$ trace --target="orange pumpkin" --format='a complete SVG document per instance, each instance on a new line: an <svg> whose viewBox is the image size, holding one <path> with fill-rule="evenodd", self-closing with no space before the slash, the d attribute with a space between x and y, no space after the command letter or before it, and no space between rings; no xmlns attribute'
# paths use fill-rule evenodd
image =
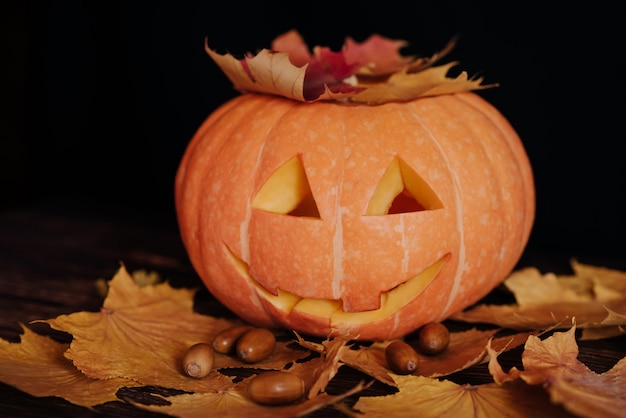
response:
<svg viewBox="0 0 626 418"><path fill-rule="evenodd" d="M530 163L518 135L501 113L474 92L460 92L374 106L327 101L307 103L266 94L248 93L235 97L213 112L195 134L182 159L176 179L176 204L181 236L194 268L214 296L243 319L258 326L284 328L324 337L348 332L360 340L383 340L401 337L429 322L439 321L479 300L505 279L517 263L528 240L535 214L535 194Z"/></svg>

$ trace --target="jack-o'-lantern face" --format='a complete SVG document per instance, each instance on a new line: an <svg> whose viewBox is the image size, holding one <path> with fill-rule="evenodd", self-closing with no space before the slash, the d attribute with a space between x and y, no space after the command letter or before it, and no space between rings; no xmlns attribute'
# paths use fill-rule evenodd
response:
<svg viewBox="0 0 626 418"><path fill-rule="evenodd" d="M325 256L318 259L311 275L302 272L311 254L309 245L291 246L281 241L286 237L281 222L289 222L286 217L299 217L296 239L303 243L310 241L312 236L324 235L332 240L336 235L336 212L322 217L312 192L301 157L295 156L279 168L265 182L252 200L253 220L257 215L261 226L268 224L266 217L276 215L276 231L258 231L268 235L259 239L259 265L254 265L252 274L249 266L233 254L233 262L252 286L256 286L258 292L268 309L281 312L287 318L291 313L321 318L325 328L338 329L349 325L371 323L392 315L417 297L437 275L447 257L442 257L426 268L407 277L403 271L391 284L362 269L361 253L355 258L347 254L341 256L342 263L354 260L358 276L350 278L345 277L343 268L340 276L336 275L335 257ZM368 226L368 217L383 217L403 214L407 217L421 215L417 212L442 209L443 205L435 193L419 175L399 158L394 158L379 181L365 211L349 222L363 222L362 229L369 237L373 251L372 257L380 257L384 252L379 246L395 248L393 243L386 244L385 240L398 238L388 234L378 234L376 230L385 219L372 220L375 225ZM275 253L263 250L274 245L291 250ZM378 289L362 289L358 283L383 285ZM350 287L357 292L338 288L351 280L356 284ZM311 281L316 282L317 286L306 286ZM320 294L320 289L326 289L326 294ZM392 253L389 258L397 259ZM383 230L390 229L383 225ZM361 244L356 241L353 246Z"/></svg>
<svg viewBox="0 0 626 418"><path fill-rule="evenodd" d="M244 94L221 107L205 122L188 148L177 177L176 198L181 234L192 262L209 290L224 304L248 322L267 327L285 327L306 334L325 336L348 331L362 339L379 340L401 337L428 322L441 320L481 298L505 278L517 261L528 238L534 214L534 191L529 163L516 135L490 106L472 92L376 106L345 106L334 103L303 104L275 97ZM255 118L262 108L264 116Z"/></svg>

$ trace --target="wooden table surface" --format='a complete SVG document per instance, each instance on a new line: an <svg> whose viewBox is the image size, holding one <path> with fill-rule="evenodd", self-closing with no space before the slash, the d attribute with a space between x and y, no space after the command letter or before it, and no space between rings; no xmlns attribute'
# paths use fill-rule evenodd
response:
<svg viewBox="0 0 626 418"><path fill-rule="evenodd" d="M98 278L111 279L118 269L120 262L124 262L129 271L140 269L157 271L175 287L202 287L200 280L191 267L179 237L173 212L153 213L140 207L126 209L123 201L113 208L85 207L78 205L34 205L0 212L0 338L17 342L21 331L19 324L40 319L46 319L83 310L97 312L102 301L94 284ZM36 398L0 382L0 417L92 417L115 416L137 417L162 416L140 410L122 402L113 402L89 410L72 404L60 398ZM580 342L580 360L597 372L605 371L626 354L626 337L621 337L591 342ZM533 265L545 272L563 273L569 270L569 255L557 253L546 254L527 251L518 266ZM329 392L352 388L363 376L343 367L328 388ZM491 380L485 367L476 367L449 377L450 380L466 383L483 383ZM202 313L218 315L232 315L206 292L200 291ZM579 256L581 262L626 270L626 260L607 260L589 259ZM326 409L310 415L322 417L342 416L337 411ZM388 393L383 385L375 385L367 391L368 395ZM506 354L499 358L505 367L508 360L514 365L518 354L513 351L507 358Z"/></svg>

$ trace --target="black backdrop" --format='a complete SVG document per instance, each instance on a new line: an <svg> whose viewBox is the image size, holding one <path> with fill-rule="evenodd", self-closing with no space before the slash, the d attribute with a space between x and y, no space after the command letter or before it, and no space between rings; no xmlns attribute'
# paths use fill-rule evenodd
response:
<svg viewBox="0 0 626 418"><path fill-rule="evenodd" d="M237 94L203 49L205 36L213 48L238 54L269 46L275 36L295 27L310 45L340 46L347 35L361 41L372 33L409 41L408 52L426 56L441 49L455 34L461 37L448 59L461 61L461 68L501 87L479 92L509 119L522 138L534 168L537 191L537 218L529 248L559 251L575 257L586 252L626 259L626 174L624 152L624 78L622 25L625 16L620 2L599 1L564 7L518 2L454 1L364 2L258 2L254 3L198 1L7 1L0 6L2 27L1 128L0 162L3 210L58 201L88 202L102 208L144 211L173 220L173 180L177 164L189 139L205 117L220 104Z"/></svg>

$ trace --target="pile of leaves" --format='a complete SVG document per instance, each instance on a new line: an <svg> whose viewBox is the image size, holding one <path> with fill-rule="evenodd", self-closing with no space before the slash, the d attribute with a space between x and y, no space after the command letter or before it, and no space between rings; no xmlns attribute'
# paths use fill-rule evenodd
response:
<svg viewBox="0 0 626 418"><path fill-rule="evenodd" d="M439 356L422 356L417 372L409 375L395 375L387 366L383 350L390 341L356 342L347 335L321 340L310 339L286 330L276 330L277 344L272 356L256 364L246 364L231 355L216 355L213 371L205 379L193 379L183 374L181 360L187 348L197 342L211 342L220 330L242 323L236 319L222 318L196 313L193 299L198 289L174 288L156 273L128 272L123 264L112 279L106 282L106 294L99 312L83 311L35 322L48 324L51 328L71 335L71 343L63 343L23 325L21 341L16 343L0 340L0 380L34 396L59 396L74 404L90 408L112 401L125 401L139 408L180 417L200 417L211 411L224 416L286 417L305 416L321 408L335 408L350 417L404 417L546 416L619 417L626 408L626 392L622 389L626 375L626 356L605 373L595 373L578 360L578 339L602 339L624 334L626 321L626 273L573 261L573 275L541 274L536 268L527 268L513 273L502 285L514 295L516 303L505 305L478 304L449 319L466 325L465 329L451 331L449 348ZM305 400L282 406L262 406L249 399L246 389L252 377L267 370L288 370L301 376L306 384ZM342 393L331 394L325 389L343 367L355 369L368 378ZM485 363L494 381L476 385L454 383L446 376ZM516 347L521 348L521 366L505 371L497 359L502 353ZM126 395L131 388L151 388L152 401L148 404L139 402ZM369 396L366 389L374 383L389 386L389 396ZM250 369L247 378L232 370Z"/></svg>
<svg viewBox="0 0 626 418"><path fill-rule="evenodd" d="M455 77L449 77L450 70L459 63L453 62L441 65L434 65L453 49L457 41L454 37L442 50L429 57L403 56L400 50L408 45L407 41L391 39L375 34L360 43L347 36L341 51L333 51L329 47L315 46L310 50L301 35L294 29L275 38L270 49L263 49L255 53L249 53L241 59L229 53L220 54L205 43L205 49L208 54L232 82L235 89L243 93L256 93L276 95L303 102L326 101L342 101L373 105L394 101L404 101L418 98L494 87L496 84L482 84L483 77L470 77L464 70Z"/></svg>

